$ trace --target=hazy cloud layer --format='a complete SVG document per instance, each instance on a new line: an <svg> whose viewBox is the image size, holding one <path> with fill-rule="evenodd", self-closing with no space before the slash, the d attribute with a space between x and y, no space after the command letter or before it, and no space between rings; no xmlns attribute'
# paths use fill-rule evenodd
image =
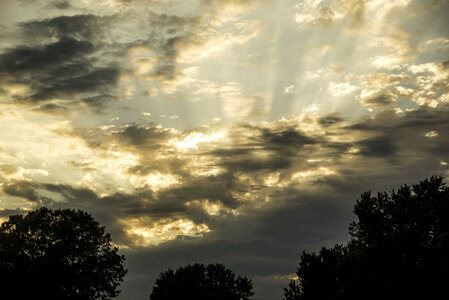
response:
<svg viewBox="0 0 449 300"><path fill-rule="evenodd" d="M239 124L229 128L218 122L207 127L182 132L155 124L145 127L133 125L101 130L101 144L90 143L91 136L79 130L72 133L105 160L115 151L120 151L120 156L134 158L132 166L118 162L113 167L118 176L107 196L95 186L88 187L87 182L101 175L95 165L72 160L71 165L83 174L79 184L65 183L54 184L47 180L32 180L6 166L2 169L3 179L2 190L4 195L26 200L27 206L72 207L89 211L106 225L113 234L115 241L132 256L147 253L149 272L153 275L165 267L156 262L170 260L176 255L181 255L179 262L221 260L262 280L276 284L276 278L267 279L275 270L282 280L295 269L287 265L298 256L300 248L312 248L323 243L332 243L344 239L354 200L363 190L389 188L437 173L447 176L449 125L449 108L444 106L436 110L428 108L402 113L386 111L347 126L339 116L311 116L268 123ZM120 191L120 173L129 184L130 189ZM130 262L130 268L140 272L146 272ZM182 250L201 254L178 253ZM167 257L166 250L167 246L171 249Z"/></svg>
<svg viewBox="0 0 449 300"><path fill-rule="evenodd" d="M257 299L273 300L282 298L282 290L294 273L301 249L312 250L346 240L355 199L365 190L380 191L387 190L437 174L449 177L449 60L448 1L381 0L297 1L214 0L178 1L109 0L89 1L77 0L21 1L3 0L0 5L0 220L41 206L78 208L91 212L107 229L126 255L129 270L120 299L146 299L156 275L167 268L193 262L220 262L254 279Z"/></svg>

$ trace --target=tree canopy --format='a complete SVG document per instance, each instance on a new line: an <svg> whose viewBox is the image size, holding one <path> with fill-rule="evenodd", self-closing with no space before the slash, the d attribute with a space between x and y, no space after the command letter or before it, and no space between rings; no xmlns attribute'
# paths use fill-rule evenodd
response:
<svg viewBox="0 0 449 300"><path fill-rule="evenodd" d="M169 269L161 273L155 282L150 298L152 300L172 300L185 299L208 300L212 299L217 300L248 300L253 294L251 280L243 276L236 276L234 272L221 264L193 264L173 270Z"/></svg>
<svg viewBox="0 0 449 300"><path fill-rule="evenodd" d="M105 299L117 296L119 292L117 288L126 273L123 267L124 256L118 254L118 249L112 245L110 235L105 233L105 229L86 212L67 209L53 210L46 208L41 208L24 215L14 215L0 225L0 281L2 285L2 295L7 299Z"/></svg>
<svg viewBox="0 0 449 300"><path fill-rule="evenodd" d="M284 300L329 299L378 299L394 297L401 299L434 299L438 295L447 295L446 285L449 280L449 190L442 177L434 176L410 187L405 185L396 191L378 193L375 197L369 191L361 195L354 208L354 212L358 220L352 223L348 229L352 239L345 244L328 248L324 247L317 253L303 252L297 271L298 283L292 281L284 291Z"/></svg>

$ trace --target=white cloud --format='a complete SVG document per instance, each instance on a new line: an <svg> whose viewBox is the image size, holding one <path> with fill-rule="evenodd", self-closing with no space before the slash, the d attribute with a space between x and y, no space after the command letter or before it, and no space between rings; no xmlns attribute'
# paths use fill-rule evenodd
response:
<svg viewBox="0 0 449 300"><path fill-rule="evenodd" d="M400 66L401 58L396 56L377 56L373 58L372 59L372 65L379 69L393 70L396 69L400 68Z"/></svg>
<svg viewBox="0 0 449 300"><path fill-rule="evenodd" d="M347 82L331 82L329 85L328 90L329 94L334 97L339 97L348 95L353 93L358 90L358 87Z"/></svg>
<svg viewBox="0 0 449 300"><path fill-rule="evenodd" d="M294 85L290 85L284 88L284 92L287 94L292 94L294 89Z"/></svg>

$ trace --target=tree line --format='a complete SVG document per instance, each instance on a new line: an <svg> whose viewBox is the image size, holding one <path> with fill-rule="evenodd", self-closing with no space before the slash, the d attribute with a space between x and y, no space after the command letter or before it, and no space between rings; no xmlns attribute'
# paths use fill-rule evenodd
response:
<svg viewBox="0 0 449 300"><path fill-rule="evenodd" d="M302 252L297 269L298 280L293 280L283 289L284 300L333 299L377 299L394 297L400 299L436 299L447 294L446 285L449 281L449 189L441 176L433 176L411 186L403 185L397 191L383 192L376 195L366 192L355 202L354 213L358 219L349 225L350 238L348 242L330 247L323 247L317 252ZM3 299L110 299L120 294L118 288L127 272L123 265L125 258L112 243L110 235L90 214L79 210L39 208L24 215L14 215L0 225L0 279ZM251 279L245 276L237 275L230 269L221 264L191 264L160 273L149 296L151 300L189 299L248 300L254 295Z"/></svg>

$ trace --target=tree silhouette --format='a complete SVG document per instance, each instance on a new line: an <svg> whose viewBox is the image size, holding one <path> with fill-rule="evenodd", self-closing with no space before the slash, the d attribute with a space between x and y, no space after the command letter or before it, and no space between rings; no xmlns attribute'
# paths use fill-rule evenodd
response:
<svg viewBox="0 0 449 300"><path fill-rule="evenodd" d="M0 225L0 281L2 285L2 298L9 299L106 299L117 296L119 292L117 288L126 273L123 267L124 256L117 254L118 249L112 246L110 236L88 213L69 209L53 210L46 208L41 208L24 215L14 215Z"/></svg>
<svg viewBox="0 0 449 300"><path fill-rule="evenodd" d="M377 299L394 297L401 299L436 299L438 295L447 295L446 285L449 281L449 189L445 184L442 177L434 176L410 187L405 184L397 191L379 193L375 197L368 192L361 195L354 208L358 221L351 224L349 229L352 239L344 245L337 245L331 248L322 248L319 252L310 254L303 252L297 272L299 283L291 282L288 288L284 288L284 299Z"/></svg>
<svg viewBox="0 0 449 300"><path fill-rule="evenodd" d="M235 275L233 271L220 264L193 264L173 270L169 269L161 273L155 282L150 298L152 300L172 300L185 299L208 300L212 299L217 300L248 300L253 294L251 280L245 277Z"/></svg>

